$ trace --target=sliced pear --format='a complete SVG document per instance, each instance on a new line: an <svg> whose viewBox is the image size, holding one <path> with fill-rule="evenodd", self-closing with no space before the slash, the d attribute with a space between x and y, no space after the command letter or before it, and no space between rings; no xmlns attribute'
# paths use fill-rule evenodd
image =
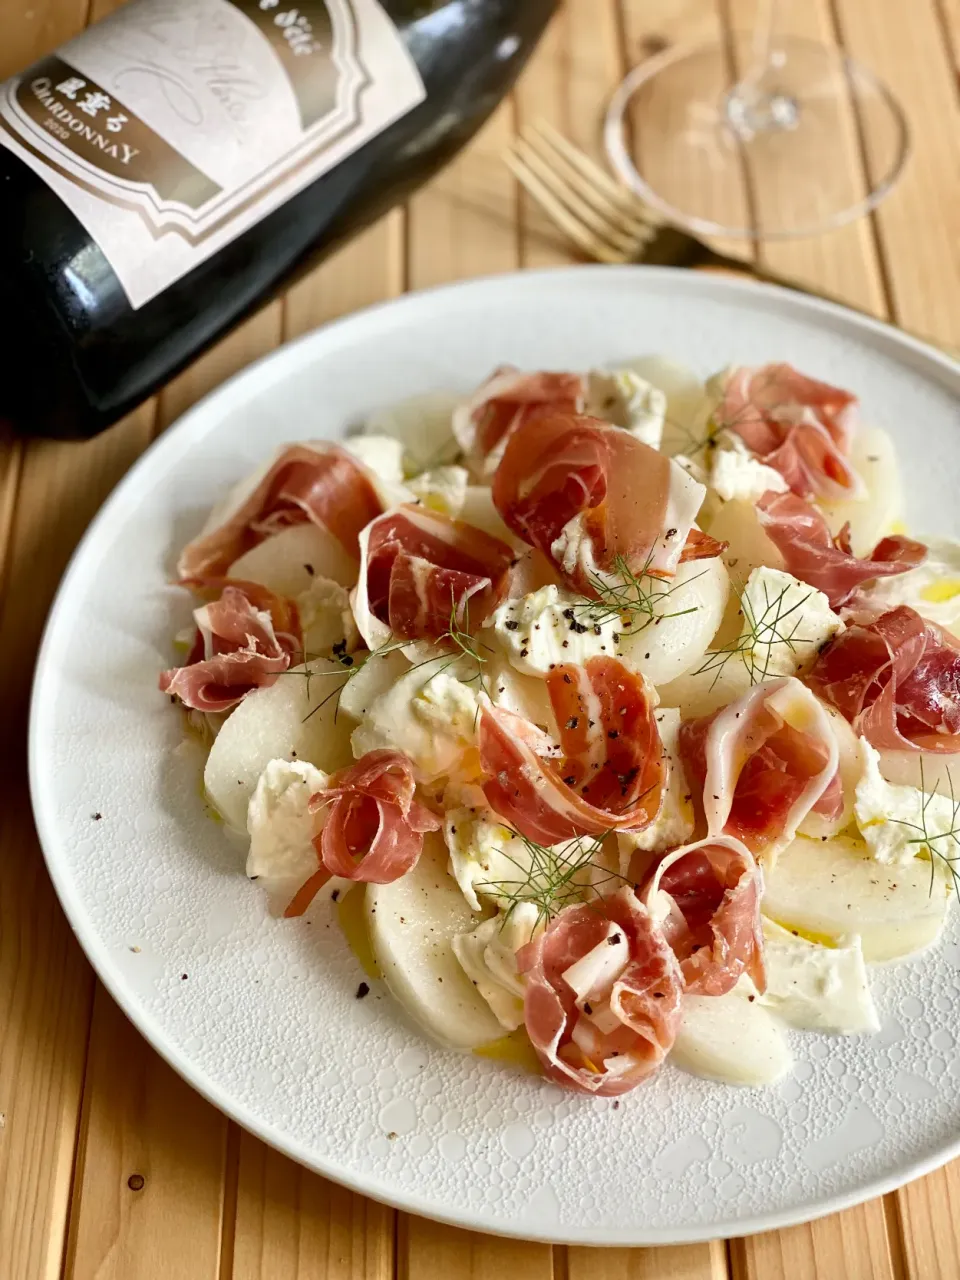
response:
<svg viewBox="0 0 960 1280"><path fill-rule="evenodd" d="M712 658L704 654L700 668L658 687L661 706L678 708L683 720L709 715L748 691L751 686L750 675L743 661L736 656Z"/></svg>
<svg viewBox="0 0 960 1280"><path fill-rule="evenodd" d="M502 1036L502 1026L460 966L451 939L476 927L477 917L470 911L459 889L447 871L447 851L441 834L431 833L425 837L423 853L415 868L390 885L370 885L366 892L369 931L375 959L391 992L411 1017L439 1042L460 1049L474 1049Z"/></svg>
<svg viewBox="0 0 960 1280"><path fill-rule="evenodd" d="M852 820L856 786L862 774L863 766L859 740L849 723L836 708L822 701L822 709L829 719L838 747L838 767L843 793L843 810L834 818L828 818L811 810L799 827L800 834L816 838L833 836L847 828Z"/></svg>
<svg viewBox="0 0 960 1280"><path fill-rule="evenodd" d="M349 555L341 543L328 531L308 522L292 526L269 537L233 562L226 576L238 579L260 583L279 595L294 597L309 588L314 578L329 578L345 587L352 587L357 581L359 562Z"/></svg>
<svg viewBox="0 0 960 1280"><path fill-rule="evenodd" d="M397 437L402 443L405 469L408 475L414 475L429 467L434 467L456 461L459 450L453 435L451 423L453 410L461 401L461 397L449 392L440 391L417 395L373 413L364 425L363 434Z"/></svg>
<svg viewBox="0 0 960 1280"><path fill-rule="evenodd" d="M307 761L328 773L349 764L353 758L350 746L351 722L337 715L337 689L342 680L337 677L342 668L326 659L316 659L280 676L272 686L250 693L225 721L211 749L204 772L205 793L227 824L239 832L246 832L247 806L262 771L273 758Z"/></svg>
<svg viewBox="0 0 960 1280"><path fill-rule="evenodd" d="M941 875L936 875L931 888L931 863L918 858L908 866L885 866L872 859L863 841L843 835L821 840L798 837L781 855L765 877L762 913L785 928L813 940L827 940L835 942L854 933L861 937L863 956L866 961L886 961L913 954L934 942L942 929L951 894Z"/></svg>
<svg viewBox="0 0 960 1280"><path fill-rule="evenodd" d="M714 397L709 396L703 382L692 370L678 363L654 355L641 357L624 363L617 368L631 371L662 391L667 396L667 408L660 450L669 455L686 454L703 438Z"/></svg>
<svg viewBox="0 0 960 1280"><path fill-rule="evenodd" d="M899 468L894 445L889 435L879 427L861 426L854 438L850 454L850 461L867 486L868 496L863 500L820 504L832 533L836 534L845 523L849 522L853 552L859 556L867 556L879 540L890 532L902 514L902 492Z"/></svg>
<svg viewBox="0 0 960 1280"><path fill-rule="evenodd" d="M880 751L880 772L887 781L894 784L914 787L929 793L960 798L960 756L952 754L942 754L934 752L884 749Z"/></svg>
<svg viewBox="0 0 960 1280"><path fill-rule="evenodd" d="M620 652L622 659L657 686L675 679L700 664L724 614L729 592L729 577L719 558L681 564L675 577L664 589L664 597L653 607L658 620L644 622L644 617L638 614L635 627L621 633Z"/></svg>
<svg viewBox="0 0 960 1280"><path fill-rule="evenodd" d="M771 1084L788 1072L792 1065L792 1056L778 1021L739 987L721 997L684 996L684 1021L670 1054L670 1063L694 1074L734 1085L758 1086Z"/></svg>

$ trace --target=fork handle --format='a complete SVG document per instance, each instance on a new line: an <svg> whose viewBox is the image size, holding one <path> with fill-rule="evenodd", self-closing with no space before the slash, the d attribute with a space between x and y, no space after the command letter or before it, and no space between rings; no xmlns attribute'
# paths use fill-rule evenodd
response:
<svg viewBox="0 0 960 1280"><path fill-rule="evenodd" d="M761 282L784 287L840 305L876 319L871 313L831 293L814 288L778 273L772 272L741 259L721 254L703 246L703 253L688 265L722 268ZM897 325L901 331L939 350L955 360L960 360L960 351L928 335Z"/></svg>

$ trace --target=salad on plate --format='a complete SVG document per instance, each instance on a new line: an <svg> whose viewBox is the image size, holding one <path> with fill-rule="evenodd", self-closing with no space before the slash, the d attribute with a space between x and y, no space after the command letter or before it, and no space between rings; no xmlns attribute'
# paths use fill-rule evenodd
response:
<svg viewBox="0 0 960 1280"><path fill-rule="evenodd" d="M783 364L728 369L707 380L652 356L612 370L536 373L501 367L467 399L437 392L377 413L347 440L288 443L224 497L178 559L178 584L195 595L194 622L159 686L184 712L188 734L205 745L204 792L220 820L248 842L246 868L286 930L311 912L338 912L350 944L424 1030L442 1043L527 1065L583 1095L618 1096L647 1080L665 1061L727 1084L769 1085L791 1069L790 1029L852 1036L879 1031L869 969L913 955L938 939L954 892L960 832L951 766L960 734L960 544L938 536L916 540L901 529L898 469L889 436L860 418L856 397Z"/></svg>

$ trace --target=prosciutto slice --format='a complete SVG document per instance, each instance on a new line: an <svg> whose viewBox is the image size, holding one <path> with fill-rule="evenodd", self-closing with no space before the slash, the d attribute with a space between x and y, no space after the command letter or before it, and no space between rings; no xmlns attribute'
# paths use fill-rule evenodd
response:
<svg viewBox="0 0 960 1280"><path fill-rule="evenodd" d="M588 659L584 665L563 664L548 674L546 685L559 729L560 756L544 733L518 715L485 702L477 729L481 766L487 776L482 788L489 804L506 823L535 842L548 845L579 835L600 835L614 829L641 830L659 813L666 776L664 755L654 715L654 705L643 679L616 659L600 656Z"/></svg>
<svg viewBox="0 0 960 1280"><path fill-rule="evenodd" d="M678 962L657 925L629 888L591 904L565 907L541 935L517 952L518 969L525 979L524 1020L528 1035L549 1079L574 1091L600 1096L617 1096L630 1090L655 1073L671 1048L682 1020L681 1003L683 980Z"/></svg>
<svg viewBox="0 0 960 1280"><path fill-rule="evenodd" d="M726 377L721 401L714 414L716 425L739 436L760 461L778 471L796 496L834 501L865 496L864 484L846 457L857 421L857 401L850 393L810 378L784 363L755 368L734 368Z"/></svg>
<svg viewBox="0 0 960 1280"><path fill-rule="evenodd" d="M632 572L671 576L682 559L716 557L724 547L692 527L706 491L679 466L626 431L585 415L551 412L526 421L513 430L493 479L493 501L509 529L552 560L567 583L579 592L596 599L598 578L615 573L620 559ZM685 555L690 533L696 533Z"/></svg>
<svg viewBox="0 0 960 1280"><path fill-rule="evenodd" d="M934 752L943 754L960 752L960 641L908 607L903 605L872 618L852 619L846 630L832 640L821 654L806 681L819 696L831 704L876 748Z"/></svg>
<svg viewBox="0 0 960 1280"><path fill-rule="evenodd" d="M763 495L756 507L760 523L783 557L787 572L824 592L834 610L847 602L864 582L878 578L898 575L912 569L926 557L926 546L902 535L884 537L868 557L858 558L852 554L847 526L833 539L823 514L809 503L791 493L778 494L771 491Z"/></svg>
<svg viewBox="0 0 960 1280"><path fill-rule="evenodd" d="M288 917L301 916L322 886L333 876L368 883L385 884L397 880L416 865L422 851L424 833L439 829L442 821L414 796L416 784L412 762L401 752L376 749L328 779L328 786L311 798L311 807L315 812L327 808L326 820L314 841L320 866L298 891L284 913Z"/></svg>
<svg viewBox="0 0 960 1280"><path fill-rule="evenodd" d="M473 526L417 505L400 505L374 520L361 534L361 576L353 607L358 625L368 644L380 642L391 634L406 639L439 639L449 631L453 619L459 627L473 632L504 597L516 555L507 543Z"/></svg>
<svg viewBox="0 0 960 1280"><path fill-rule="evenodd" d="M333 444L287 445L244 497L232 506L225 518L184 547L177 566L180 579L223 574L235 560L268 537L292 525L311 522L331 532L351 556L359 557L359 533L383 508L375 488L365 468L345 450Z"/></svg>
<svg viewBox="0 0 960 1280"><path fill-rule="evenodd" d="M666 854L652 873L642 896L654 916L665 894L670 908L663 922L664 934L681 964L686 994L718 997L733 989L743 972L749 976L761 994L766 988L760 908L762 888L761 872L749 850L741 841L729 836L714 836Z"/></svg>
<svg viewBox="0 0 960 1280"><path fill-rule="evenodd" d="M185 666L164 671L159 678L159 690L178 698L187 707L206 713L228 712L253 690L269 686L294 663L300 661L303 647L301 626L296 604L255 583L212 578L192 580L188 585L208 593L219 592L217 597L194 612L198 630Z"/></svg>
<svg viewBox="0 0 960 1280"><path fill-rule="evenodd" d="M454 411L452 425L455 437L477 474L488 477L495 468L512 433L527 421L546 412L581 413L584 408L587 392L587 378L580 374L560 372L525 373L511 366L502 366L463 404Z"/></svg>
<svg viewBox="0 0 960 1280"><path fill-rule="evenodd" d="M755 855L786 846L794 837L798 827L811 810L833 819L842 811L843 795L838 773L839 750L827 713L811 692L794 677L785 677L758 685L712 715L682 723L678 737L678 750L694 793L695 806L710 837L729 835L739 840Z"/></svg>

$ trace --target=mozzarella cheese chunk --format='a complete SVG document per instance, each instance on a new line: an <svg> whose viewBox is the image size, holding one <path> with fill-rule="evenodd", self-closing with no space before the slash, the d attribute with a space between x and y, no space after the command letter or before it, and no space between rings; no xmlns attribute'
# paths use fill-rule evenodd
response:
<svg viewBox="0 0 960 1280"><path fill-rule="evenodd" d="M789 486L779 472L756 459L747 448L740 437L728 432L722 432L717 440L718 447L712 453L708 485L721 498L726 501L737 499L755 503L766 491L786 492Z"/></svg>
<svg viewBox="0 0 960 1280"><path fill-rule="evenodd" d="M957 837L957 807L948 794L924 792L916 788L888 783L880 772L880 754L862 737L860 747L863 771L855 792L854 812L857 825L872 856L880 863L907 866L920 854L933 857L938 867L944 867L944 860L960 857L960 841Z"/></svg>
<svg viewBox="0 0 960 1280"><path fill-rule="evenodd" d="M424 471L409 482L410 491L427 507L453 518L461 517L466 499L469 482L469 473L464 467L453 465L447 465Z"/></svg>
<svg viewBox="0 0 960 1280"><path fill-rule="evenodd" d="M385 688L362 681L362 672L354 679L363 683L365 696L359 706L356 698L352 698L347 709L361 721L351 735L352 750L357 759L371 750L388 749L403 751L409 756L422 780L428 781L449 773L458 767L467 751L475 744L478 713L477 696L473 689L456 678L456 672L465 673L466 663L452 663L449 657L437 658L412 666L404 661L406 669L398 672L401 663L386 663L394 654L368 660L378 665L377 675L399 672Z"/></svg>
<svg viewBox="0 0 960 1280"><path fill-rule="evenodd" d="M518 903L508 912L484 921L470 932L457 935L452 940L453 951L464 971L482 997L486 1000L502 1027L509 1031L516 1030L524 1021L523 1003L524 986L517 967L516 952L536 935L542 927L536 907L529 903Z"/></svg>
<svg viewBox="0 0 960 1280"><path fill-rule="evenodd" d="M830 947L809 941L765 919L763 925L767 989L759 999L762 1004L795 1028L844 1034L874 1033L880 1030L880 1022L870 990L860 938L855 936L844 939L840 945Z"/></svg>
<svg viewBox="0 0 960 1280"><path fill-rule="evenodd" d="M444 836L450 856L450 870L471 909L480 912L481 906L478 894L493 901L502 900L501 882L518 882L527 878L531 865L530 854L522 840L496 819L490 811L467 806L446 810L444 817Z"/></svg>
<svg viewBox="0 0 960 1280"><path fill-rule="evenodd" d="M317 856L311 840L323 823L324 811L314 815L309 811L309 803L312 796L328 785L328 775L308 762L274 759L269 762L261 774L249 803L247 814L247 830L251 840L245 872L250 878L263 878L268 881L303 881L317 869Z"/></svg>
<svg viewBox="0 0 960 1280"><path fill-rule="evenodd" d="M813 665L821 646L845 626L839 616L832 611L825 594L780 570L760 567L751 572L741 598L744 621L740 639L742 652L730 661L740 661L760 679L801 673Z"/></svg>
<svg viewBox="0 0 960 1280"><path fill-rule="evenodd" d="M588 658L600 655L617 656L621 623L618 615L609 615L601 607L595 615L585 608L583 598L551 584L524 596L506 601L498 607L485 625L493 630L497 642L519 673L543 677L556 666L564 663L583 664Z"/></svg>
<svg viewBox="0 0 960 1280"><path fill-rule="evenodd" d="M643 443L655 449L660 449L667 407L667 398L664 392L629 369L609 371L593 371L588 376L588 387L585 412L627 430Z"/></svg>
<svg viewBox="0 0 960 1280"><path fill-rule="evenodd" d="M659 812L655 820L643 830L634 832L626 831L617 833L620 852L620 873L627 876L630 859L636 850L661 851L676 848L691 841L694 833L695 818L691 793L679 753L678 738L681 721L680 711L673 708L660 708L655 714L667 766L667 783Z"/></svg>

